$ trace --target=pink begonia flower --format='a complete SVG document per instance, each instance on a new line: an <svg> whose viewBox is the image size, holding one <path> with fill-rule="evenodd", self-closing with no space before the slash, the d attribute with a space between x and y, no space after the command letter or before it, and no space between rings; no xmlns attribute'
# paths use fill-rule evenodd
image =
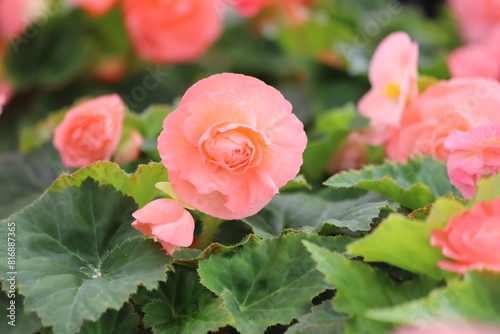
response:
<svg viewBox="0 0 500 334"><path fill-rule="evenodd" d="M23 33L26 28L35 20L37 16L41 14L47 3L47 0L0 0L0 40L3 40L7 42L13 40Z"/></svg>
<svg viewBox="0 0 500 334"><path fill-rule="evenodd" d="M211 76L196 83L185 93L178 108L167 116L163 124L163 130L158 139L158 149L163 163L169 171L169 180L180 199L189 205L207 214L224 219L238 219L255 214L267 204L283 185L296 176L302 163L302 156L307 140L302 124L292 112L292 106L277 90L255 78L238 74L224 73Z"/></svg>
<svg viewBox="0 0 500 334"><path fill-rule="evenodd" d="M373 88L357 103L360 114L370 119L370 126L375 129L381 129L378 136L373 136L370 141L374 145L380 144L389 138L393 130L398 128L405 109L411 100L418 95L417 77L418 69L418 44L412 42L408 34L401 32L395 32L386 37L378 46L372 58L369 69L369 80Z"/></svg>
<svg viewBox="0 0 500 334"><path fill-rule="evenodd" d="M134 48L138 55L146 61L153 62L171 64L196 61L220 36L222 29L222 19L214 1L208 0L123 0L123 6L125 25L131 39Z"/></svg>
<svg viewBox="0 0 500 334"><path fill-rule="evenodd" d="M419 155L426 156L431 156L437 160L446 161L450 153L444 146L444 141L452 131L468 131L475 127L483 125L500 124L500 83L496 81L482 78L454 78L448 81L442 81L430 87L415 99L405 112L400 127L392 136L385 145L386 154L391 161L404 162L408 159Z"/></svg>
<svg viewBox="0 0 500 334"><path fill-rule="evenodd" d="M115 83L121 80L125 75L127 70L128 64L127 60L121 57L105 57L105 58L98 60L94 65L92 72L96 79L104 83Z"/></svg>
<svg viewBox="0 0 500 334"><path fill-rule="evenodd" d="M459 189L465 199L470 199L475 195L477 181L485 176L492 176L496 174L500 171L500 125L493 125L489 126L482 126L474 128L468 132L454 131L446 139L444 145L450 152L447 164L448 173L451 183Z"/></svg>
<svg viewBox="0 0 500 334"><path fill-rule="evenodd" d="M455 319L451 320L437 320L429 324L418 326L404 326L395 330L392 334L500 334L500 327L495 327L491 325Z"/></svg>
<svg viewBox="0 0 500 334"><path fill-rule="evenodd" d="M143 143L143 138L139 132L135 130L131 130L128 136L118 147L113 157L113 161L119 164L125 164L132 161L138 159L141 153L141 147Z"/></svg>
<svg viewBox="0 0 500 334"><path fill-rule="evenodd" d="M485 77L500 80L500 21L489 33L487 38L483 41L479 42L473 42L470 44L457 49L450 53L447 60L450 73L454 77Z"/></svg>
<svg viewBox="0 0 500 334"><path fill-rule="evenodd" d="M183 205L178 201L164 198L154 200L132 214L136 220L132 223L132 226L146 235L154 237L162 244L164 250L170 255L182 247L187 247L192 244L195 225L194 220L190 213L184 209Z"/></svg>
<svg viewBox="0 0 500 334"><path fill-rule="evenodd" d="M63 165L70 168L78 168L83 167L100 160L109 161L116 149L120 139L123 125L125 107L123 102L117 94L113 94L96 98L72 108L68 111L60 125L56 128L53 143L55 147L59 152L61 156Z"/></svg>
<svg viewBox="0 0 500 334"><path fill-rule="evenodd" d="M97 17L101 16L105 14L111 10L114 5L119 1L117 0L68 0L71 4L82 9L92 16Z"/></svg>
<svg viewBox="0 0 500 334"><path fill-rule="evenodd" d="M500 212L500 198L490 202L477 202L472 209L455 218L451 219L443 230L436 229L431 232L431 245L442 249L443 254L451 260L441 260L437 262L438 266L444 270L450 271L462 274L469 270L482 270L486 269L491 271L500 272L500 253L498 250L500 243L500 226L499 222Z"/></svg>
<svg viewBox="0 0 500 334"><path fill-rule="evenodd" d="M284 18L288 20L291 23L300 23L306 20L309 16L306 6L316 1L314 0L226 0L229 4L234 6L238 14L243 17L253 17L266 8L272 8L282 14Z"/></svg>
<svg viewBox="0 0 500 334"><path fill-rule="evenodd" d="M468 0L448 0L449 5L454 13L463 37L468 42L483 41L488 34L496 24L500 23L500 2L497 0L478 0L474 1Z"/></svg>

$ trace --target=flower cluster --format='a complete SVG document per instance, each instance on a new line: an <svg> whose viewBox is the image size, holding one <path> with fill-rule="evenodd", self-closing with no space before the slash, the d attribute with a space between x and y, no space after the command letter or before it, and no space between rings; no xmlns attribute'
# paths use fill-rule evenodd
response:
<svg viewBox="0 0 500 334"><path fill-rule="evenodd" d="M372 144L384 144L386 155L391 160L404 163L407 159L420 155L428 155L438 160L448 161L449 172L452 183L460 189L465 197L469 198L473 195L476 182L480 176L495 174L498 163L494 156L496 141L500 139L488 126L500 124L500 82L487 78L456 78L433 82L417 76L418 47L412 42L407 34L399 32L389 35L379 46L374 55L370 65L370 81L373 87L358 103L359 112L370 119L371 129L365 135ZM476 159L468 159L474 154Z"/></svg>

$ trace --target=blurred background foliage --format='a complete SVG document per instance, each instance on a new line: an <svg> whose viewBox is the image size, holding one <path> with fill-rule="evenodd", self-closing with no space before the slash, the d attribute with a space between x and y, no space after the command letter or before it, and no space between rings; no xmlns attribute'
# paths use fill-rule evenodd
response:
<svg viewBox="0 0 500 334"><path fill-rule="evenodd" d="M404 30L420 45L420 73L445 79L449 77L445 61L445 54L461 43L454 20L442 1L405 1L401 3L391 0L320 0L311 5L309 20L299 24L293 24L266 10L253 18L241 18L229 9L224 12L224 31L221 37L200 60L194 63L168 66L143 62L135 56L123 25L122 11L117 6L103 17L95 18L80 10L60 2L51 2L48 12L8 46L3 60L4 76L14 85L15 95L5 107L0 120L0 153L20 151L26 152L26 142L21 140L21 134L29 135L35 127L51 130L51 126L44 119L52 112L67 108L80 98L118 93L133 112L141 113L151 105L160 104L175 106L176 100L195 82L214 73L233 72L254 76L277 88L294 105L294 111L306 126L310 139L304 171L310 181L324 180L328 173L328 162L324 155L331 156L350 132L367 124L356 113L355 104L369 88L367 73L370 58L376 46L390 32ZM155 143L145 140L143 151L153 153L144 156L145 160L158 160L154 151ZM380 161L382 156L374 149L372 162ZM323 165L321 170L307 166ZM109 64L119 65L114 69ZM150 139L158 134L152 133Z"/></svg>

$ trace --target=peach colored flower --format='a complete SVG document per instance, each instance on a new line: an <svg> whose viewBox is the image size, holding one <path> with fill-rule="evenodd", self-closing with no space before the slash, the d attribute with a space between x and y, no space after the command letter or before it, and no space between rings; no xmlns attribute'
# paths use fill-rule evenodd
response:
<svg viewBox="0 0 500 334"><path fill-rule="evenodd" d="M448 172L451 183L459 189L465 199L471 199L475 193L477 181L485 176L491 176L497 174L500 169L500 125L490 125L477 127L468 132L454 131L446 139L444 145L450 152L447 164Z"/></svg>
<svg viewBox="0 0 500 334"><path fill-rule="evenodd" d="M193 218L189 212L185 210L182 204L178 201L163 198L154 200L132 214L136 220L131 225L141 232L149 236L155 237L162 245L164 250L170 255L182 247L189 247L193 241L193 237L195 225Z"/></svg>
<svg viewBox="0 0 500 334"><path fill-rule="evenodd" d="M125 25L132 41L133 46L138 55L147 61L170 64L195 61L218 39L222 30L222 20L219 14L214 1L206 0L124 0L123 5Z"/></svg>
<svg viewBox="0 0 500 334"><path fill-rule="evenodd" d="M360 132L352 132L346 139L336 153L329 165L328 172L332 174L343 170L358 169L362 167L367 161L367 145L365 140L363 136Z"/></svg>
<svg viewBox="0 0 500 334"><path fill-rule="evenodd" d="M132 161L138 159L141 153L141 147L143 143L143 138L139 132L135 130L130 130L128 134L127 138L120 143L113 157L113 161L119 164L125 164Z"/></svg>
<svg viewBox="0 0 500 334"><path fill-rule="evenodd" d="M449 55L447 60L450 73L454 77L485 77L500 80L500 21L488 34L488 37L483 41L475 42L452 51Z"/></svg>
<svg viewBox="0 0 500 334"><path fill-rule="evenodd" d="M408 158L420 155L433 157L438 160L446 161L450 153L444 146L444 141L452 131L467 131L477 126L495 124L500 124L500 83L493 80L473 78L455 78L448 81L442 81L430 87L416 99L412 103L405 112L400 127L392 136L385 145L386 154L391 161L405 162Z"/></svg>
<svg viewBox="0 0 500 334"><path fill-rule="evenodd" d="M499 221L500 213L500 198L490 202L478 202L472 209L449 221L444 230L435 229L431 233L431 245L442 249L443 255L451 259L438 261L438 266L445 270L463 274L469 270L481 270L486 269L492 271L500 272L500 253L498 250L500 243L500 225Z"/></svg>
<svg viewBox="0 0 500 334"><path fill-rule="evenodd" d="M198 82L187 90L176 110L167 116L163 124L164 129L158 139L158 148L163 163L169 171L169 179L180 199L189 205L207 214L224 219L239 219L254 214L264 207L278 191L280 187L296 176L302 163L302 156L307 140L302 123L291 112L292 106L277 90L254 78L238 74L225 73L211 76Z"/></svg>
<svg viewBox="0 0 500 334"><path fill-rule="evenodd" d="M71 4L84 10L90 15L96 17L102 16L111 10L114 5L119 1L117 0L68 0Z"/></svg>
<svg viewBox="0 0 500 334"><path fill-rule="evenodd" d="M48 0L0 0L0 40L9 41L14 39L21 35L26 28L31 25L37 16L41 14Z"/></svg>
<svg viewBox="0 0 500 334"><path fill-rule="evenodd" d="M56 129L53 141L54 145L61 155L63 165L72 168L80 168L99 160L110 160L120 140L123 124L125 106L118 95L114 94L96 98L72 108L68 111L60 125Z"/></svg>
<svg viewBox="0 0 500 334"><path fill-rule="evenodd" d="M463 37L466 41L471 42L483 40L497 23L500 23L500 2L497 0L478 0L474 1L468 0L448 0L449 5L454 13Z"/></svg>
<svg viewBox="0 0 500 334"><path fill-rule="evenodd" d="M120 57L108 57L98 60L95 64L93 70L93 75L100 81L104 83L115 83L122 79L125 75L127 70L128 64L124 58Z"/></svg>
<svg viewBox="0 0 500 334"><path fill-rule="evenodd" d="M500 334L500 327L495 327L490 325L462 320L455 319L451 320L437 320L431 323L419 326L404 326L397 329L391 334Z"/></svg>
<svg viewBox="0 0 500 334"><path fill-rule="evenodd" d="M369 80L372 86L371 90L358 102L358 111L364 116L370 119L370 126L376 129L380 129L386 135L382 136L374 136L371 141L371 144L380 144L388 138L393 130L398 128L405 109L411 100L417 96L418 92L417 82L418 60L418 45L412 42L409 36L403 32L395 32L386 37L378 46L372 58L369 69Z"/></svg>
<svg viewBox="0 0 500 334"><path fill-rule="evenodd" d="M267 8L271 9L282 15L289 23L295 24L303 22L308 19L309 15L306 5L309 5L316 0L227 0L230 4L234 5L238 14L243 17L252 17Z"/></svg>

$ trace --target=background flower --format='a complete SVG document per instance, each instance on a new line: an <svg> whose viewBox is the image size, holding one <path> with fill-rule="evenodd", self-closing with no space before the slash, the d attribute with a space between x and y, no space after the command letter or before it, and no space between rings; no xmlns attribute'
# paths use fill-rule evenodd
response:
<svg viewBox="0 0 500 334"><path fill-rule="evenodd" d="M492 125L490 126L483 126L474 128L470 131L466 132L456 131L451 133L445 141L445 148L449 150L450 154L447 163L448 173L451 183L459 189L465 199L471 199L475 193L477 181L485 176L497 174L500 169L500 125Z"/></svg>
<svg viewBox="0 0 500 334"><path fill-rule="evenodd" d="M99 160L110 160L120 140L123 125L124 111L124 105L121 99L118 95L114 94L96 98L70 109L65 116L63 121L57 128L54 135L53 144L60 153L64 166L72 168L80 168Z"/></svg>
<svg viewBox="0 0 500 334"><path fill-rule="evenodd" d="M378 46L371 60L369 71L369 79L372 86L369 92L365 94L358 104L358 111L364 116L370 119L370 127L383 129L384 136L373 136L371 140L372 144L380 144L388 138L394 129L398 128L405 109L409 102L418 95L417 82L418 45L412 42L408 34L401 32L397 32L389 35Z"/></svg>
<svg viewBox="0 0 500 334"><path fill-rule="evenodd" d="M477 126L495 124L500 124L500 84L494 80L471 78L458 78L447 81L442 81L430 87L416 99L412 103L405 112L401 122L401 126L387 143L385 147L387 156L393 161L404 162L409 158L418 155L430 156L442 161L446 161L450 153L444 146L444 141L452 131L467 131Z"/></svg>
<svg viewBox="0 0 500 334"><path fill-rule="evenodd" d="M438 261L438 266L445 270L452 271L463 275L468 270L481 270L485 269L500 272L500 252L498 252L498 246L500 243L500 224L498 218L500 215L500 198L490 202L482 202L476 203L472 209L457 217L452 219L443 230L433 230L431 233L431 242L432 246L441 248L444 255L455 261Z"/></svg>
<svg viewBox="0 0 500 334"><path fill-rule="evenodd" d="M124 21L134 48L138 55L147 61L170 64L195 61L217 40L222 30L222 21L214 2L210 0L123 0Z"/></svg>
<svg viewBox="0 0 500 334"><path fill-rule="evenodd" d="M67 0L72 4L77 7L81 8L91 15L96 17L101 16L107 13L119 0Z"/></svg>
<svg viewBox="0 0 500 334"><path fill-rule="evenodd" d="M158 139L158 148L163 163L169 171L169 179L179 197L188 204L207 214L224 219L236 219L246 217L256 213L269 202L279 189L297 174L302 163L302 156L307 140L302 123L291 113L292 107L277 90L254 78L237 74L224 73L212 76L193 85L184 95L178 108L167 116L163 124L164 129Z"/></svg>
<svg viewBox="0 0 500 334"><path fill-rule="evenodd" d="M448 0L450 7L454 13L459 25L463 37L466 41L470 42L483 40L491 30L493 26L500 22L500 3L496 0L479 0L475 1L465 0Z"/></svg>
<svg viewBox="0 0 500 334"><path fill-rule="evenodd" d="M492 28L488 33L486 39L477 42L473 42L468 45L464 46L453 51L449 54L447 61L450 72L453 77L483 77L500 80L500 20L499 23Z"/></svg>
<svg viewBox="0 0 500 334"><path fill-rule="evenodd" d="M193 241L194 226L194 221L190 213L184 209L183 205L178 201L167 199L158 199L149 203L145 206L132 214L136 220L132 223L132 226L143 233L149 236L156 237L157 241L161 243L164 249L170 256L181 247L189 247Z"/></svg>

